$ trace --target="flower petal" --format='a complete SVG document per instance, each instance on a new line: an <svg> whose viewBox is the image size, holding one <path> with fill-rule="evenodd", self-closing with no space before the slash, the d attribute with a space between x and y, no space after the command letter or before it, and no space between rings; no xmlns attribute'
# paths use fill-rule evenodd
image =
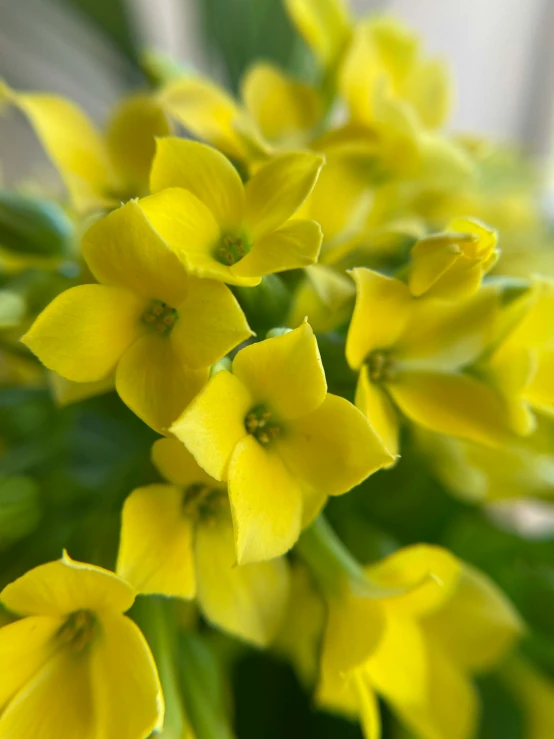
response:
<svg viewBox="0 0 554 739"><path fill-rule="evenodd" d="M95 611L109 610L123 612L130 608L135 598L134 592L130 586L113 573L99 567L74 561L65 554L60 560L41 565L31 570L4 588L0 593L0 600L11 611L19 615L36 615L55 616L64 615L80 609L89 609Z"/></svg>
<svg viewBox="0 0 554 739"><path fill-rule="evenodd" d="M123 506L120 545L116 570L118 575L133 585L139 593L164 595L172 597L193 598L196 592L195 571L193 548L193 520L183 512L183 489L169 485L153 484L133 490Z"/></svg>
<svg viewBox="0 0 554 739"><path fill-rule="evenodd" d="M106 378L111 374L122 355L142 330L140 320L146 306L143 299L124 289L100 285L82 285L70 289L60 294L43 310L27 333L21 339L39 358L49 368L67 379L77 382L95 382Z"/></svg>
<svg viewBox="0 0 554 739"><path fill-rule="evenodd" d="M185 487L200 482L214 487L218 483L202 469L182 442L174 438L168 437L156 440L152 448L152 461L161 475L173 485Z"/></svg>
<svg viewBox="0 0 554 739"><path fill-rule="evenodd" d="M509 438L509 413L499 394L493 389L471 376L459 374L445 374L438 372L399 372L387 386L394 400L404 414L417 424L443 434L465 438L490 446L506 443Z"/></svg>
<svg viewBox="0 0 554 739"><path fill-rule="evenodd" d="M240 565L271 559L287 552L297 540L300 532L302 509L302 492L286 469L278 455L263 448L251 435L237 444L229 466L229 494L235 531L237 561Z"/></svg>
<svg viewBox="0 0 554 739"><path fill-rule="evenodd" d="M363 365L360 371L356 391L355 404L364 414L379 437L385 449L390 453L391 457L397 457L399 449L399 420L395 409L384 389L370 381L367 366Z"/></svg>
<svg viewBox="0 0 554 739"><path fill-rule="evenodd" d="M461 667L472 671L489 669L503 659L522 634L523 624L514 607L508 599L488 577L469 565L465 564L455 591L442 608L424 619L425 627L445 652Z"/></svg>
<svg viewBox="0 0 554 739"><path fill-rule="evenodd" d="M156 155L153 162L149 185L153 194L168 188L183 188L193 193L211 212L221 228L231 228L241 223L244 206L243 185L237 171L225 156L210 146L181 138L165 137L157 141Z"/></svg>
<svg viewBox="0 0 554 739"><path fill-rule="evenodd" d="M377 435L361 412L344 398L329 394L318 408L308 415L289 421L284 437L276 442L276 448L291 473L312 487L329 495L338 495L348 491L378 469L392 462L393 458L387 453Z"/></svg>
<svg viewBox="0 0 554 739"><path fill-rule="evenodd" d="M238 353L233 361L233 372L249 390L255 403L266 403L279 419L290 419L309 413L317 408L325 399L327 387L324 371L316 339L309 324L303 323L300 327L282 335L247 346Z"/></svg>
<svg viewBox="0 0 554 739"><path fill-rule="evenodd" d="M175 309L185 298L187 277L185 269L177 257L154 230L136 201L131 201L93 224L84 236L82 244L83 254L92 272L101 283L126 288L148 300L156 299L167 303Z"/></svg>
<svg viewBox="0 0 554 739"><path fill-rule="evenodd" d="M290 78L275 65L265 62L256 62L245 74L241 83L242 97L250 114L259 126L264 136L271 140L285 140L308 134L321 118L323 112L322 101L315 88Z"/></svg>
<svg viewBox="0 0 554 739"><path fill-rule="evenodd" d="M5 706L30 682L52 656L57 648L54 638L60 626L59 618L48 616L32 616L7 625L0 629L0 662L2 666L0 673L0 715Z"/></svg>
<svg viewBox="0 0 554 739"><path fill-rule="evenodd" d="M358 369L374 349L387 349L395 345L406 327L414 302L406 285L398 280L380 274L366 268L357 268L351 271L357 287L357 295L355 307L346 342L346 355L348 362L353 369Z"/></svg>
<svg viewBox="0 0 554 739"><path fill-rule="evenodd" d="M222 370L213 376L205 387L185 411L172 425L171 432L184 443L199 464L206 472L217 480L226 480L229 461L237 443L247 435L244 420L253 403L248 390L240 380L229 372Z"/></svg>
<svg viewBox="0 0 554 739"><path fill-rule="evenodd" d="M11 93L11 100L26 116L33 127L46 152L62 176L74 204L79 211L83 211L105 206L109 198L109 190L111 174L107 151L101 136L84 112L73 103L58 96L36 93L19 94Z"/></svg>
<svg viewBox="0 0 554 739"><path fill-rule="evenodd" d="M90 652L90 680L94 698L94 714L98 733L94 736L101 736L107 739L134 739L149 736L152 731L162 728L164 713L164 701L155 662L149 647L142 633L133 621L119 614L102 614L102 637Z"/></svg>
<svg viewBox="0 0 554 739"><path fill-rule="evenodd" d="M288 571L286 561L281 558L266 562L237 566L232 524L230 519L218 518L198 523L196 549L198 583L198 600L203 613L209 621L235 635L259 646L266 646L273 640L284 616L288 594Z"/></svg>
<svg viewBox="0 0 554 739"><path fill-rule="evenodd" d="M365 739L381 739L381 719L378 699L370 680L367 676L365 670L356 670L353 676L354 683L358 697L359 702L360 722L363 734Z"/></svg>
<svg viewBox="0 0 554 739"><path fill-rule="evenodd" d="M351 23L346 3L342 0L286 0L286 8L289 15L308 45L327 70L333 67L349 38Z"/></svg>
<svg viewBox="0 0 554 739"><path fill-rule="evenodd" d="M234 266L234 273L240 276L255 277L291 269L297 269L311 265L317 261L323 237L320 225L314 221L298 219L289 221L281 227L262 236L256 241L251 251Z"/></svg>
<svg viewBox="0 0 554 739"><path fill-rule="evenodd" d="M232 292L225 284L211 280L188 279L186 300L177 307L180 317L173 328L170 339L175 351L185 365L195 368L210 366L252 335L244 314Z"/></svg>
<svg viewBox="0 0 554 739"><path fill-rule="evenodd" d="M107 127L107 145L111 160L123 186L135 195L142 195L148 192L149 175L155 152L156 137L167 137L172 131L172 127L160 103L150 94L138 93L124 97L113 113Z"/></svg>
<svg viewBox="0 0 554 739"><path fill-rule="evenodd" d="M116 375L116 390L125 404L140 418L150 426L161 433L166 434L171 424L183 411L208 380L208 369L194 370L184 367L180 361L167 337L152 333L148 333L136 341L125 353L117 366Z"/></svg>
<svg viewBox="0 0 554 739"><path fill-rule="evenodd" d="M294 214L312 191L324 162L323 156L312 153L304 152L302 153L288 153L276 156L258 170L245 186L245 228L252 241L280 226Z"/></svg>
<svg viewBox="0 0 554 739"><path fill-rule="evenodd" d="M241 160L245 157L244 147L234 128L234 122L240 116L241 112L233 98L222 89L207 79L198 76L186 75L170 81L158 94L158 98L166 111L197 137L206 141L234 159Z"/></svg>
<svg viewBox="0 0 554 739"><path fill-rule="evenodd" d="M25 688L16 695L0 716L0 736L7 737L12 736L24 739L35 737L43 739L95 739L99 734L99 726L95 719L92 688L89 671L89 662L85 659L76 659L70 650L60 650L39 670ZM115 735L111 734L108 727L102 727L102 735L108 739L116 739Z"/></svg>

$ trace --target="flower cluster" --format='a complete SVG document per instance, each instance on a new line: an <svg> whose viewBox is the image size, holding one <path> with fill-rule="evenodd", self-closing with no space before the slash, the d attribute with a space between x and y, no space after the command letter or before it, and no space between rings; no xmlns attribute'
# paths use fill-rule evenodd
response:
<svg viewBox="0 0 554 739"><path fill-rule="evenodd" d="M490 143L445 133L452 89L444 63L427 57L417 36L386 16L354 21L340 0L286 0L288 15L312 51L319 73L308 83L267 62L256 63L245 75L238 100L199 74L182 71L121 102L102 134L74 104L54 95L17 92L2 84L0 102L25 116L66 185L64 203L5 191L0 202L0 384L47 389L59 406L92 408L111 392L108 416L117 420L109 454L128 456L127 425L141 441L128 489L90 501L84 509L52 492L43 530L29 518L36 490L26 490L12 504L24 524L7 523L6 546L20 553L3 575L0 651L0 739L145 739L155 730L168 739L230 737L229 710L202 665L211 659L228 665L233 650L204 642L216 630L287 660L319 707L359 722L367 739L381 737L381 701L388 706L391 723L419 739L473 739L480 723L479 674L491 671L522 707L529 739L554 733L554 710L546 706L554 688L517 649L528 613L484 557L465 562L463 542L417 526L440 506L419 491L407 511L394 495L420 475L422 488L436 486L452 509L448 523L471 515L494 529L490 500L552 494L554 482L554 283L549 275L548 234L531 185L512 175L523 166ZM27 486L40 463L7 428L0 432L0 461L13 459ZM49 468L40 485L63 487L69 478ZM60 544L95 564L49 554ZM487 178L504 171L507 184L491 187ZM54 410L66 425L76 418Z"/></svg>

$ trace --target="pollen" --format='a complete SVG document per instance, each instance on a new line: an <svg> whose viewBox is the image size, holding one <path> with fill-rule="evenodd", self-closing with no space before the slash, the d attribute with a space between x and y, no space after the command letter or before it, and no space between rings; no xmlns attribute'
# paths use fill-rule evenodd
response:
<svg viewBox="0 0 554 739"><path fill-rule="evenodd" d="M228 266L232 266L241 260L249 252L250 248L243 236L232 234L225 234L218 244L215 251L215 258L220 262Z"/></svg>
<svg viewBox="0 0 554 739"><path fill-rule="evenodd" d="M280 425L275 419L271 411L263 406L257 406L248 413L245 418L244 423L246 431L250 434L263 446L267 446L281 435L282 430Z"/></svg>
<svg viewBox="0 0 554 739"><path fill-rule="evenodd" d="M163 335L170 333L175 324L178 319L178 312L173 308L162 301L154 300L143 315L144 322L157 332Z"/></svg>
<svg viewBox="0 0 554 739"><path fill-rule="evenodd" d="M89 646L97 634L98 630L98 622L96 617L91 611L85 610L79 610L70 614L67 619L57 632L57 639L65 646L76 652L82 652L85 648Z"/></svg>
<svg viewBox="0 0 554 739"><path fill-rule="evenodd" d="M383 351L378 350L371 353L367 359L367 363L369 378L373 383L380 383L390 381L394 373L394 363L390 355Z"/></svg>

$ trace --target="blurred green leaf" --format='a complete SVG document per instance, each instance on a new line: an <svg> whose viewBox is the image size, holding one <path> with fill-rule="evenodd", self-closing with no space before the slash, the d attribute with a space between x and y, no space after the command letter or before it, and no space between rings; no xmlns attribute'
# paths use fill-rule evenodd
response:
<svg viewBox="0 0 554 739"><path fill-rule="evenodd" d="M18 255L47 257L64 256L70 252L74 231L73 224L60 206L52 202L6 190L0 190L0 246Z"/></svg>
<svg viewBox="0 0 554 739"><path fill-rule="evenodd" d="M11 543L28 535L37 527L41 514L38 485L31 478L24 476L14 476L12 477L0 477L0 548L4 548Z"/></svg>

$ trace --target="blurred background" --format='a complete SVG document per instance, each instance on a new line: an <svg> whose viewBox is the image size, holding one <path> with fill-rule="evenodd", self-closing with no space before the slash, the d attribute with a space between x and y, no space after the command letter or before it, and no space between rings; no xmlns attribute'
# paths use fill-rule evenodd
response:
<svg viewBox="0 0 554 739"><path fill-rule="evenodd" d="M309 57L287 20L280 0L17 0L0 0L0 76L16 89L41 89L55 91L73 98L100 122L122 91L145 84L140 59L144 49L154 49L208 74L235 90L242 72L254 59L267 58L277 62L292 71L300 71ZM352 0L357 15L375 11L389 11L401 16L424 36L430 53L448 58L457 87L457 103L450 127L458 131L478 131L502 140L517 141L529 153L544 160L548 171L553 171L554 129L554 2L548 0ZM3 178L9 185L25 176L41 154L34 136L13 114L0 120L0 153Z"/></svg>

